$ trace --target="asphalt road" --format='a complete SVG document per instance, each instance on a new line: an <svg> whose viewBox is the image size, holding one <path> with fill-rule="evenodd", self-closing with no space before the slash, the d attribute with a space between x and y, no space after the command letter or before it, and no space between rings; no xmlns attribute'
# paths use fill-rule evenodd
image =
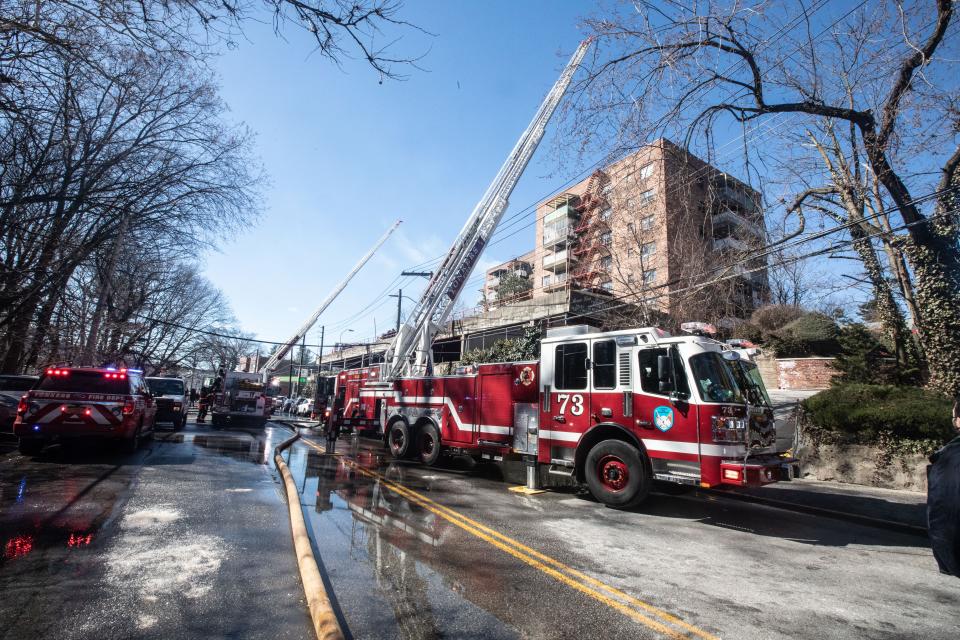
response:
<svg viewBox="0 0 960 640"><path fill-rule="evenodd" d="M297 443L289 456L316 547L342 619L355 638L644 638L648 637L733 638L960 638L960 579L940 575L924 538L844 521L743 502L709 493L674 496L657 494L634 511L612 511L574 490L525 495L508 490L498 468L455 461L438 470L390 461L375 442L347 438L339 442L339 456L327 456L309 442Z"/></svg>
<svg viewBox="0 0 960 640"><path fill-rule="evenodd" d="M939 575L924 537L741 501L714 494L656 495L634 511L611 511L572 488L531 495L511 491L500 468L454 460L430 470L387 459L376 442L341 439L336 457L323 454L321 444L307 433L288 453L321 568L348 636L356 638L914 638L960 638L960 580ZM279 425L262 430L213 432L190 424L184 433L163 433L133 456L92 448L62 451L55 447L39 458L25 458L7 447L0 454L0 638L311 638L312 634L290 540L287 512L271 459L272 447L290 433Z"/></svg>
<svg viewBox="0 0 960 640"><path fill-rule="evenodd" d="M161 433L134 455L125 455L96 446L64 450L54 446L37 459L20 456L7 442L0 459L0 638L313 638L293 552L286 508L272 473L271 451L276 441L290 436L287 429L209 432L191 423L183 433Z"/></svg>

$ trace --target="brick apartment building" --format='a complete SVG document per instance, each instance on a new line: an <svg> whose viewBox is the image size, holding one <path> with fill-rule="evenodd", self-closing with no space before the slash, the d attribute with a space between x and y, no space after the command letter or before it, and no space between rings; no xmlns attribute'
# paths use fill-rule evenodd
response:
<svg viewBox="0 0 960 640"><path fill-rule="evenodd" d="M531 289L522 297L535 299L564 290L592 292L653 310L685 317L698 310L707 317L742 316L768 299L769 289L764 258L750 258L750 250L766 241L760 193L663 138L600 170L569 189L550 197L538 204L534 250L488 270L483 293L488 304L497 300L498 283L505 273L529 274ZM703 289L701 285L717 280Z"/></svg>

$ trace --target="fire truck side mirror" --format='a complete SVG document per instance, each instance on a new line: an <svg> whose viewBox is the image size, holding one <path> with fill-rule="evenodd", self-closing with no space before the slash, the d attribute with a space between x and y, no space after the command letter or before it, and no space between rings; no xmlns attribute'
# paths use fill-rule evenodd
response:
<svg viewBox="0 0 960 640"><path fill-rule="evenodd" d="M659 390L662 394L674 390L672 364L670 356L664 355L660 355L657 359L657 366L659 386Z"/></svg>

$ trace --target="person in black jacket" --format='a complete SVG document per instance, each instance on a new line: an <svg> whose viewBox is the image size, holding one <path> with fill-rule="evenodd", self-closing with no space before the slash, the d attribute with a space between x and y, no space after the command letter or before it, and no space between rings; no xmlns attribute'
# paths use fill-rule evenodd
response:
<svg viewBox="0 0 960 640"><path fill-rule="evenodd" d="M960 395L956 396L953 408L952 423L958 435L930 457L931 464L928 468L928 532L934 556L942 573L960 577Z"/></svg>

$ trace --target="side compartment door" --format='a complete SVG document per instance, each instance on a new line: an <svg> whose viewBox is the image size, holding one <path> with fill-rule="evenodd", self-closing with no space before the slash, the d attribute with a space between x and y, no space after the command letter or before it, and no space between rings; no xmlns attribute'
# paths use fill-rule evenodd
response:
<svg viewBox="0 0 960 640"><path fill-rule="evenodd" d="M441 437L444 442L450 442L468 444L475 442L477 436L475 391L478 378L472 377L450 377L443 380L444 385L443 390L444 406L439 410L439 414L442 418L441 429Z"/></svg>
<svg viewBox="0 0 960 640"><path fill-rule="evenodd" d="M478 440L511 446L513 429L513 383L514 379L512 369L508 367L499 367L494 370L486 370L482 367L477 378L479 403L476 418L476 430Z"/></svg>

